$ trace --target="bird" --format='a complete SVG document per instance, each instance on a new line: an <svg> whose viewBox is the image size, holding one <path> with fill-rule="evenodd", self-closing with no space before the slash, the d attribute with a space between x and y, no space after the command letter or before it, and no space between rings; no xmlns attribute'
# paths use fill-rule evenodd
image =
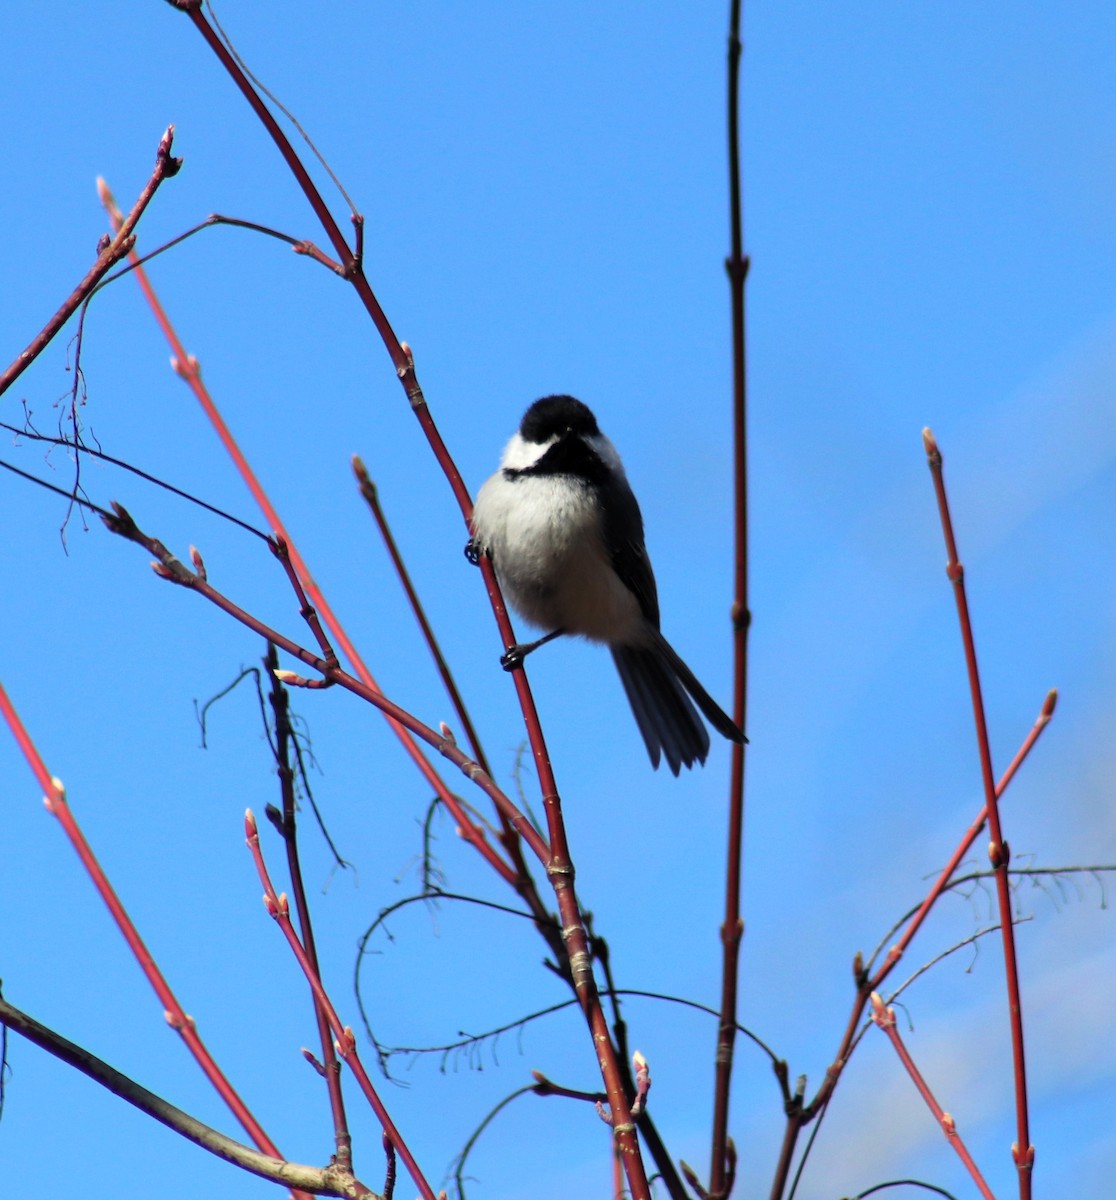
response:
<svg viewBox="0 0 1116 1200"><path fill-rule="evenodd" d="M716 731L735 744L747 741L740 729L715 702L661 633L657 586L645 544L642 514L615 446L602 432L590 407L570 395L551 395L532 402L503 452L499 469L479 488L472 515L472 535L465 552L474 564L485 553L491 560L505 597L527 622L548 632L536 641L511 645L500 661L507 671L517 669L529 653L561 635L576 635L608 645L654 769L664 756L673 775L707 759L711 740L694 704Z"/></svg>

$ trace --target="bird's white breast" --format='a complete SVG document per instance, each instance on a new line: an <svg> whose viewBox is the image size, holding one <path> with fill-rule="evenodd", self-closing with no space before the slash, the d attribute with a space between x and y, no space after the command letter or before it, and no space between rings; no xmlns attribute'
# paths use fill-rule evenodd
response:
<svg viewBox="0 0 1116 1200"><path fill-rule="evenodd" d="M558 628L602 642L637 642L644 622L636 598L615 574L603 540L595 492L585 483L564 475L527 475L508 479L500 470L483 485L477 497L473 518L476 539L491 555L506 598L523 617L546 632Z"/></svg>

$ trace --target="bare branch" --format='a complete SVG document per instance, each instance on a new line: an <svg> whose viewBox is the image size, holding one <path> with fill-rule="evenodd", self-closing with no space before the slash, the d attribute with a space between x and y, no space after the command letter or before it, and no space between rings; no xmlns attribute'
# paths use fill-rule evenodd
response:
<svg viewBox="0 0 1116 1200"><path fill-rule="evenodd" d="M178 173L183 161L170 155L174 130L173 124L165 131L158 146L154 171L132 209L110 240L106 234L98 250L97 261L50 320L0 377L0 396L4 393L51 341L111 268L131 251L135 240L134 229L162 182Z"/></svg>
<svg viewBox="0 0 1116 1200"><path fill-rule="evenodd" d="M204 1124L146 1089L92 1054L39 1023L0 997L0 1022L62 1061L73 1067L135 1107L210 1153L258 1176L300 1191L320 1195L374 1198L376 1194L357 1181L350 1172L334 1166L325 1169L301 1165L255 1151Z"/></svg>

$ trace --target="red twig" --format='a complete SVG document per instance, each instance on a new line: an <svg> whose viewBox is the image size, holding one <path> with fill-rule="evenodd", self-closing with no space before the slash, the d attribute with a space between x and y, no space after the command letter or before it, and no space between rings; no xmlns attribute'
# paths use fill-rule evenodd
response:
<svg viewBox="0 0 1116 1200"><path fill-rule="evenodd" d="M221 593L200 573L192 572L159 541L145 534L121 505L113 503L114 515L103 520L110 531L142 546L154 556L153 568L161 578L197 592L230 616L329 679L370 703L448 759L489 796L497 807L508 815L517 830L541 861L546 862L549 855L548 847L529 821L473 760L463 753L449 735L435 731L389 700L379 691L305 648L242 609ZM467 814L460 818L471 841L483 853L487 852L494 865L502 862L487 842L483 829L468 821ZM298 677L291 672L281 671L276 674L284 683L298 683ZM451 797L455 816L464 811L455 797Z"/></svg>
<svg viewBox="0 0 1116 1200"><path fill-rule="evenodd" d="M964 583L964 569L959 559L944 482L941 453L930 429L924 429L923 439L934 484L947 552L947 575L953 586L963 644L970 689L990 836L989 855L995 874L1002 935L1010 1021L1016 1105L1017 1139L1012 1150L1018 1173L1020 1200L1030 1199L1034 1151L1030 1140L1021 996L1012 919L1009 871L1010 851L1002 831L974 639Z"/></svg>
<svg viewBox="0 0 1116 1200"><path fill-rule="evenodd" d="M650 1200L650 1190L640 1153L635 1123L625 1090L622 1073L593 973L592 955L574 887L574 866L570 856L558 790L541 725L524 669L512 673L524 718L541 787L551 853L545 869L555 893L573 985L590 1029L610 1108L616 1149L623 1162L633 1200ZM479 562L504 647L513 645L515 638L491 562L486 555Z"/></svg>
<svg viewBox="0 0 1116 1200"><path fill-rule="evenodd" d="M891 949L875 975L869 978L859 953L853 963L857 990L846 1027L836 1055L812 1101L806 1106L801 1105L801 1098L788 1097L786 1138L771 1192L772 1200L778 1200L783 1195L791 1163L791 1155L801 1127L813 1120L829 1101L856 1042L863 1013L872 992L878 989L899 961L914 935L943 891L983 824L985 811L982 807L980 815L967 832L947 867L935 882L919 909L910 920L899 942ZM1003 794L1049 722L1053 713L1056 693L1051 692L1044 702L1039 716L997 786L997 795Z"/></svg>
<svg viewBox="0 0 1116 1200"><path fill-rule="evenodd" d="M178 1033L209 1081L262 1152L277 1158L283 1157L218 1066L199 1036L193 1018L186 1013L163 976L92 851L68 805L63 784L59 779L52 777L13 704L0 683L0 710L43 792L45 807L59 822L161 1004L168 1024Z"/></svg>
<svg viewBox="0 0 1116 1200"><path fill-rule="evenodd" d="M521 669L513 674L539 776L550 841L547 874L555 891L572 977L588 1021L615 1121L614 1131L634 1200L649 1200L650 1194L614 1048L593 976L591 955L573 887L573 871L553 772L525 672ZM271 136L325 230L340 259L345 277L351 282L381 336L405 394L468 524L473 509L468 490L433 420L418 381L411 349L397 338L355 256L290 143L261 98L202 13L200 0L171 0L188 15ZM512 644L511 629L490 562L482 558L483 576L505 646ZM324 618L327 610L311 592ZM346 644L337 636L342 651L349 654Z"/></svg>
<svg viewBox="0 0 1116 1200"><path fill-rule="evenodd" d="M739 73L742 48L740 33L742 0L732 0L728 40L727 97L731 248L726 264L730 285L733 350L733 426L735 546L734 555L733 644L734 718L740 730L747 729L747 659L750 621L748 571L745 284L749 260L744 256L739 133ZM737 995L739 983L739 954L744 928L740 907L742 876L745 767L745 744L732 746L732 762L729 792L724 915L720 931L723 951L720 1013L714 1067L714 1088L709 1195L717 1200L728 1196L732 1185L729 1152L728 1120L737 1020Z"/></svg>
<svg viewBox="0 0 1116 1200"><path fill-rule="evenodd" d="M469 713L441 649L395 540L379 499L378 490L359 456L353 456L352 464L361 493L367 504L419 625L470 746L481 768L488 774L492 773ZM510 881L533 913L539 931L561 961L564 951L559 938L555 939L552 919L541 899L524 857L521 838L502 811L499 815L501 826L499 838L514 866L515 878Z"/></svg>
<svg viewBox="0 0 1116 1200"><path fill-rule="evenodd" d="M614 1134L625 1161L636 1200L649 1200L650 1195L621 1074L592 971L592 959L573 886L573 866L564 847L564 830L557 807L557 793L553 792L547 809L552 829L558 829L563 838L561 854L550 848L520 811L475 762L459 750L454 740L433 730L380 693L271 628L217 591L201 574L190 571L157 540L143 533L123 507L114 503L115 517L105 521L110 530L146 548L155 558L153 565L160 577L198 592L238 621L335 682L368 701L455 764L490 797L544 864L556 895L572 981L591 1030L614 1121ZM473 844L491 851L480 830ZM282 682L297 682L289 671L277 673ZM492 566L482 559L488 574Z"/></svg>
<svg viewBox="0 0 1116 1200"><path fill-rule="evenodd" d="M993 1193L985 1181L956 1129L954 1119L941 1108L911 1057L903 1042L896 1025L894 1010L886 1007L878 994L874 993L871 998L872 1008L871 1019L887 1036L918 1091L938 1122L950 1144L966 1168L985 1200L995 1200Z"/></svg>
<svg viewBox="0 0 1116 1200"><path fill-rule="evenodd" d="M899 939L889 951L883 963L870 982L870 990L876 990L901 956L923 923L931 908L948 884L987 821L987 806L985 805L969 828L917 911L911 918ZM1039 715L1027 737L996 786L996 797L1002 796L1011 780L1052 717L1057 701L1057 690L1051 690L1046 697Z"/></svg>
<svg viewBox="0 0 1116 1200"><path fill-rule="evenodd" d="M277 894L270 879L260 848L257 826L253 815L249 809L245 815L246 841L264 888L264 902L268 912L277 922L310 986L317 1002L326 1016L335 1038L337 1051L344 1059L395 1149L425 1200L436 1200L435 1194L394 1123L362 1065L351 1028L343 1025L324 988L318 973L292 925L286 896Z"/></svg>
<svg viewBox="0 0 1116 1200"><path fill-rule="evenodd" d="M611 1163L612 1175L612 1192L613 1200L625 1200L624 1179L625 1177L621 1157L615 1144L612 1149Z"/></svg>
<svg viewBox="0 0 1116 1200"><path fill-rule="evenodd" d="M305 609L307 596L362 682L370 689L379 691L379 685L350 640L343 626L314 580L289 532L230 431L201 377L198 360L186 352L169 317L157 297L146 273L133 254L134 273L155 318L172 351L172 366L191 389L268 523L275 532L277 545L283 553L276 553L285 567L294 567L288 573ZM514 882L515 873L499 856L463 811L450 790L422 753L408 729L388 716L389 724L428 783L453 814L464 836L473 843L491 865L509 882ZM121 218L111 191L99 180L101 199L114 224Z"/></svg>
<svg viewBox="0 0 1116 1200"><path fill-rule="evenodd" d="M113 237L100 246L97 261L55 314L26 348L0 377L1 396L45 348L110 269L131 251L135 240L134 229L161 183L179 172L183 160L171 156L174 128L172 124L167 128L159 143L154 171L128 216L122 217Z"/></svg>

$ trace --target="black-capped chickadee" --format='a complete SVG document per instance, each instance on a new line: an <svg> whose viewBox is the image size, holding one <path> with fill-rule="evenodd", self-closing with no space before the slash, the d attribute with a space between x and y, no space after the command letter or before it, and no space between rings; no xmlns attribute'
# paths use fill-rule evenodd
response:
<svg viewBox="0 0 1116 1200"><path fill-rule="evenodd" d="M672 773L706 759L710 744L708 734L694 707L695 702L715 730L736 743L745 740L737 726L716 704L661 634L656 582L645 546L641 513L614 445L601 433L591 409L573 397L557 394L532 403L503 453L500 469L479 489L473 513L473 537L465 551L473 560L486 551L491 557L505 597L528 622L550 632L536 642L512 646L501 660L506 669L515 669L532 650L558 636L570 633L608 644L654 768L664 754Z"/></svg>

